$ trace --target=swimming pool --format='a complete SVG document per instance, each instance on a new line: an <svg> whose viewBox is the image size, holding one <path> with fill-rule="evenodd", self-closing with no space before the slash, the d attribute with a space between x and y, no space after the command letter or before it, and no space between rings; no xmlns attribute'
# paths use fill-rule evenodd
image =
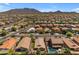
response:
<svg viewBox="0 0 79 59"><path fill-rule="evenodd" d="M53 48L48 46L47 48L48 50L48 54L56 54L57 53L56 50L58 49Z"/></svg>

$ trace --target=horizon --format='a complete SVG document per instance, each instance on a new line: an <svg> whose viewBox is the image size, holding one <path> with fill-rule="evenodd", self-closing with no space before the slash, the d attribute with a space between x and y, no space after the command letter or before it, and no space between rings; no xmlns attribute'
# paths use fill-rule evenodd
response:
<svg viewBox="0 0 79 59"><path fill-rule="evenodd" d="M28 8L32 8L38 10L42 12L54 12L60 10L58 11L67 12L75 12L79 13L79 5L78 7L79 3L0 3L0 12L9 11L7 10L16 9Z"/></svg>

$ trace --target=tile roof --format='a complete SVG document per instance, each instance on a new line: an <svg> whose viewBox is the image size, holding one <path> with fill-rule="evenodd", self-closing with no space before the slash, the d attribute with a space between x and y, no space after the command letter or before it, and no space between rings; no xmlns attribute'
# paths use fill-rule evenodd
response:
<svg viewBox="0 0 79 59"><path fill-rule="evenodd" d="M64 42L69 48L74 49L79 49L79 46L71 40L69 39L65 39L63 40Z"/></svg>
<svg viewBox="0 0 79 59"><path fill-rule="evenodd" d="M74 37L73 41L74 39L78 44L79 42L79 36L75 37Z"/></svg>
<svg viewBox="0 0 79 59"><path fill-rule="evenodd" d="M5 49L11 49L14 45L15 47L16 42L17 42L15 38L10 38L6 39L6 40L0 47L0 48Z"/></svg>
<svg viewBox="0 0 79 59"><path fill-rule="evenodd" d="M52 44L63 44L63 42L62 38L56 37L51 37L51 40Z"/></svg>
<svg viewBox="0 0 79 59"><path fill-rule="evenodd" d="M16 50L18 48L22 48L20 47L28 49L30 48L31 38L28 37L24 37L19 43L17 47L16 46Z"/></svg>
<svg viewBox="0 0 79 59"><path fill-rule="evenodd" d="M39 38L35 40L35 48L44 48L45 50L45 45L44 38L43 37L39 37Z"/></svg>

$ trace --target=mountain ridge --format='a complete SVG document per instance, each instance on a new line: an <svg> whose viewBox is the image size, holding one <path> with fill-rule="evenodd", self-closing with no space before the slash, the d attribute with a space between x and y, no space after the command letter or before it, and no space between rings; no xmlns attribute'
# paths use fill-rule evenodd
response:
<svg viewBox="0 0 79 59"><path fill-rule="evenodd" d="M32 8L20 8L16 9L11 9L7 11L1 12L0 13L12 13L10 14L19 13L77 13L75 12L63 12L59 10L53 12L53 11L46 12L42 12L36 9Z"/></svg>

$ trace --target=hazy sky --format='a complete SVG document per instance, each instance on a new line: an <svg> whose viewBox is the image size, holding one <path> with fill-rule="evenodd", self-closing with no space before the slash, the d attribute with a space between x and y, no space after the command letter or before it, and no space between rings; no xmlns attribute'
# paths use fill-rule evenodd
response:
<svg viewBox="0 0 79 59"><path fill-rule="evenodd" d="M65 12L69 11L67 12L74 11L79 12L79 3L1 3L0 6L0 12L9 10L9 9L22 8L34 8L38 10L47 12L50 11L58 11L56 10L67 11Z"/></svg>

